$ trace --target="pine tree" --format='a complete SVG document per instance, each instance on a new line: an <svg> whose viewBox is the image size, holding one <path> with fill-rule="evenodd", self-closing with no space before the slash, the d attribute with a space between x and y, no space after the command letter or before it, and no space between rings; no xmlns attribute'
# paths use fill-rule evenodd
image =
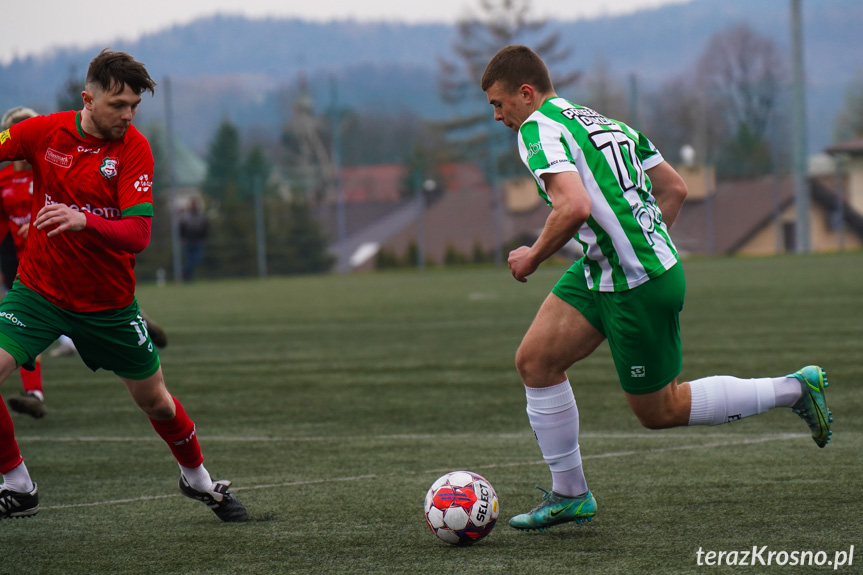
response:
<svg viewBox="0 0 863 575"><path fill-rule="evenodd" d="M225 117L220 124L210 145L207 157L207 174L201 189L205 195L214 200L222 202L228 202L238 199L241 171L240 138L238 128Z"/></svg>
<svg viewBox="0 0 863 575"><path fill-rule="evenodd" d="M468 16L457 23L457 39L454 49L459 61L443 59L439 60L439 85L441 98L456 107L457 119L442 124L443 129L452 137L454 148L459 154L476 157L487 153L492 113L480 85L482 75L489 61L504 46L520 43L527 45L541 56L549 68L556 91L564 90L574 85L581 75L576 70L556 75L554 69L567 60L571 52L561 47L559 33L546 31L547 21L530 17L530 0L480 0L481 14ZM503 165L509 165L515 157L510 151Z"/></svg>
<svg viewBox="0 0 863 575"><path fill-rule="evenodd" d="M57 111L68 111L73 110L78 111L83 108L83 104L82 93L85 88L85 82L83 78L79 76L74 65L70 67L68 76L64 81L56 96L56 101Z"/></svg>
<svg viewBox="0 0 863 575"><path fill-rule="evenodd" d="M243 162L241 171L242 189L242 197L251 197L255 192L255 186L260 186L263 193L265 184L268 180L271 168L261 145L254 145L247 153Z"/></svg>
<svg viewBox="0 0 863 575"><path fill-rule="evenodd" d="M547 21L530 17L530 0L480 0L481 14L468 16L457 23L458 38L454 48L461 61L441 60L439 81L442 99L447 102L456 103L466 100L478 101L488 106L480 87L480 80L487 64L498 51L507 45L521 43L529 46L542 57L552 73L552 80L556 90L562 90L571 86L579 79L580 73L573 71L557 76L551 69L569 59L570 52L560 46L560 37L558 32L546 32Z"/></svg>

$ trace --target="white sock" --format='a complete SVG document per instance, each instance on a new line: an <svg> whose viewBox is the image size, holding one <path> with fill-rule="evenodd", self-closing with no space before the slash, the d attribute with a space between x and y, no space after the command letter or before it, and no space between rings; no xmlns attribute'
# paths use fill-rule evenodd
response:
<svg viewBox="0 0 863 575"><path fill-rule="evenodd" d="M191 487L197 490L206 492L212 490L214 484L209 473L203 464L195 468L191 468L180 465L181 471L184 476Z"/></svg>
<svg viewBox="0 0 863 575"><path fill-rule="evenodd" d="M578 441L579 423L578 412L569 381L567 380L560 384L545 388L534 388L526 387L527 413L545 461L549 465L552 475L552 490L559 495L570 496L578 496L588 491L583 469Z"/></svg>
<svg viewBox="0 0 863 575"><path fill-rule="evenodd" d="M34 485L24 462L22 461L20 464L7 473L2 476L4 480L3 485L10 490L19 493L28 493L33 490Z"/></svg>
<svg viewBox="0 0 863 575"><path fill-rule="evenodd" d="M802 389L800 380L795 377L787 377L773 378L774 391L776 398L776 407L792 407L802 396Z"/></svg>
<svg viewBox="0 0 863 575"><path fill-rule="evenodd" d="M787 377L775 378L741 379L729 376L712 376L690 382L691 396L691 408L689 425L718 425L765 412L777 406L785 406L790 396L787 391ZM797 399L800 394L800 386L797 382ZM777 389L782 391L777 398Z"/></svg>

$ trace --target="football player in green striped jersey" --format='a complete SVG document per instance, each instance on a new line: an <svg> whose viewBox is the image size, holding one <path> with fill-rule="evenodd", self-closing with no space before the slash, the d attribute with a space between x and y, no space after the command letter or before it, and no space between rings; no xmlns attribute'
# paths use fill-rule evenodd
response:
<svg viewBox="0 0 863 575"><path fill-rule="evenodd" d="M688 192L683 180L646 137L630 126L557 96L544 61L527 46L513 45L501 49L488 64L480 82L496 119L517 133L520 157L534 178L538 193L551 209L543 229L535 243L512 250L507 260L514 279L525 283L538 266L574 237L585 253L560 279L539 309L516 354L516 365L526 390L528 417L552 476L552 488L537 507L510 520L510 525L520 530L543 530L560 523L591 521L597 510L596 501L587 486L578 442L579 416L568 371L607 339L620 383L633 413L647 429L723 424L778 407L791 408L805 420L820 448L829 442L831 416L825 401L826 373L813 365L786 376L744 379L728 376L713 376L687 382L677 381L682 368L679 315L684 303L685 283L683 268L668 230L676 218ZM571 372L575 384L593 383L579 379L577 368Z"/></svg>

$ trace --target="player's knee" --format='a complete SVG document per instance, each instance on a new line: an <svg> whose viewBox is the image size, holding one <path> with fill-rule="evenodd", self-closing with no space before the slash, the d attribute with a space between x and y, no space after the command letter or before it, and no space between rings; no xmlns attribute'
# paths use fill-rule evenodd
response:
<svg viewBox="0 0 863 575"><path fill-rule="evenodd" d="M676 427L686 424L680 412L669 405L661 409L643 410L635 411L636 416L642 426L651 430L658 430Z"/></svg>
<svg viewBox="0 0 863 575"><path fill-rule="evenodd" d="M175 416L176 410L174 403L171 397L164 394L142 395L135 395L135 401L139 408L147 414L150 418L158 420L167 420L171 419Z"/></svg>
<svg viewBox="0 0 863 575"><path fill-rule="evenodd" d="M151 418L157 420L169 420L174 418L176 412L174 406L163 402L154 402L143 405L139 403L139 407Z"/></svg>
<svg viewBox="0 0 863 575"><path fill-rule="evenodd" d="M570 365L564 365L560 358L548 353L541 347L531 347L523 343L516 353L516 368L524 384L530 387L544 387L562 382L566 377L566 370Z"/></svg>
<svg viewBox="0 0 863 575"><path fill-rule="evenodd" d="M524 343L517 349L515 360L516 368L523 381L530 381L539 377L544 366L543 362L536 354L531 352Z"/></svg>
<svg viewBox="0 0 863 575"><path fill-rule="evenodd" d="M669 424L669 419L653 414L646 415L636 414L639 421L643 427L652 430L666 429L673 426Z"/></svg>

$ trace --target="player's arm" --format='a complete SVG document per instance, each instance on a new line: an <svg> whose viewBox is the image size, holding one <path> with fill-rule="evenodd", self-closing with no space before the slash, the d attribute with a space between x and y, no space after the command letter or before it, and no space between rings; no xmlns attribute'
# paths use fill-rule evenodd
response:
<svg viewBox="0 0 863 575"><path fill-rule="evenodd" d="M149 244L151 232L151 217L145 216L131 216L123 217L117 220L109 220L90 213L86 213L87 225L85 229L97 234L112 248L136 254L142 252Z"/></svg>
<svg viewBox="0 0 863 575"><path fill-rule="evenodd" d="M664 161L646 170L652 185L651 193L655 198L662 215L663 221L669 229L677 217L687 195L687 188L684 181L671 165Z"/></svg>
<svg viewBox="0 0 863 575"><path fill-rule="evenodd" d="M571 240L590 215L591 201L578 173L573 171L556 173L546 173L541 176L545 183L545 190L553 206L539 237L532 247L523 246L511 252L508 259L510 270L514 278L523 283L527 281L527 277L536 270L541 263L550 257Z"/></svg>
<svg viewBox="0 0 863 575"><path fill-rule="evenodd" d="M151 218L144 216L129 216L114 220L109 220L91 213L74 210L63 204L51 204L40 209L34 224L38 230L47 229L47 237L53 237L62 233L86 230L101 237L109 247L117 250L135 253L139 253L145 249L149 243L151 227Z"/></svg>
<svg viewBox="0 0 863 575"><path fill-rule="evenodd" d="M4 131L0 132L0 162L20 160L25 159L24 153L21 140L21 128L17 124Z"/></svg>

